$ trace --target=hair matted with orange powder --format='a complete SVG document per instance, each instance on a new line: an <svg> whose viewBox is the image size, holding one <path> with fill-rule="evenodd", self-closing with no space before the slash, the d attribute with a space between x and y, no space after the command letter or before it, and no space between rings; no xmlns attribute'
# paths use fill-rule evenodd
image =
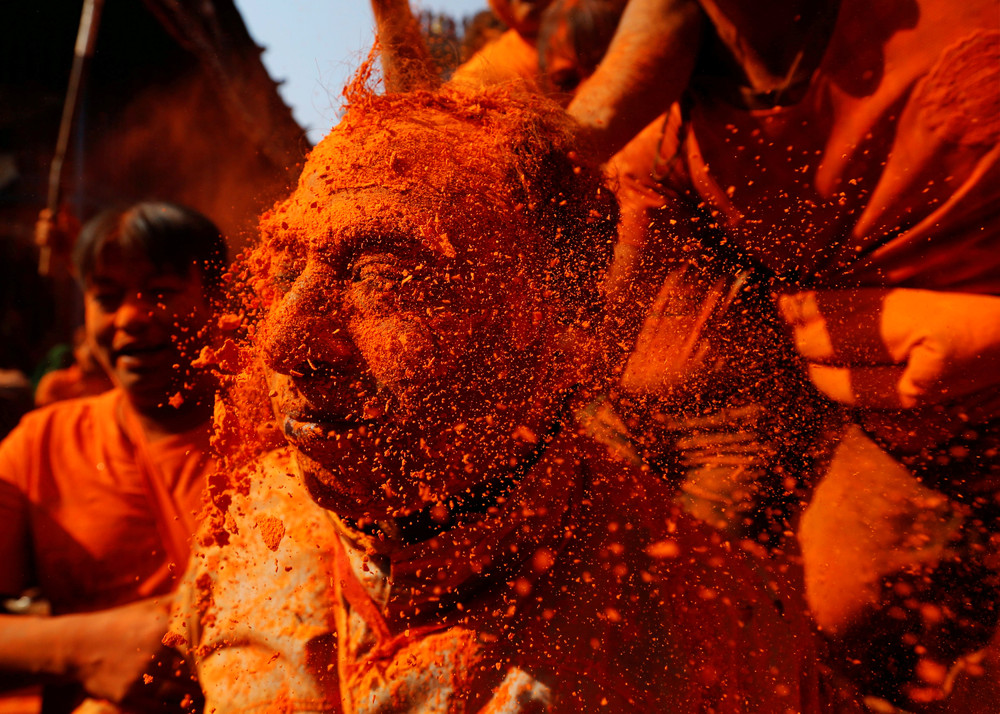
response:
<svg viewBox="0 0 1000 714"><path fill-rule="evenodd" d="M323 230L322 199L344 190L375 187L404 196L404 201L431 203L466 235L505 232L511 237L530 234L545 242L538 247L547 262L549 286L578 311L577 316L590 316L601 308L600 279L611 257L618 219L617 203L595 163L588 161L575 142L572 121L555 103L511 85L476 90L446 86L438 90L379 95L358 83L346 95L350 104L342 122L310 153L295 193L261 218L261 233L265 240L255 255L254 273L264 275L269 254L302 240L304 231ZM509 207L508 225L486 226L482 220L487 205Z"/></svg>

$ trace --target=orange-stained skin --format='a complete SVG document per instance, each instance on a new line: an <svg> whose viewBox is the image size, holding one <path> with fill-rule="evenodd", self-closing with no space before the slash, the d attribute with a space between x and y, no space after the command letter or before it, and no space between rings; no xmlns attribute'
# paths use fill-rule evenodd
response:
<svg viewBox="0 0 1000 714"><path fill-rule="evenodd" d="M548 391L541 387L553 378L549 355L555 336L554 316L571 308L547 286L547 280L584 280L588 273L601 271L601 245L559 258L579 239L567 231L567 248L547 249L555 230L545 213L556 200L542 192L590 192L601 206L596 175L585 174L577 188L571 163L555 168L571 178L564 187L545 177L522 184L509 142L522 142L524 152L550 153L548 142L566 141L563 133L534 136L518 122L521 111L530 122L529 107L507 106L499 119L484 105L449 114L464 96L457 89L453 96L418 95L417 101L385 100L389 118L376 121L357 109L313 151L295 195L262 220L265 242L253 258L262 292L271 305L255 341L270 370L280 428L299 450L321 503L344 515L382 517L441 498L520 458L531 445L511 437L519 425L538 434L553 409L558 385ZM405 109L410 120L392 118ZM483 408L500 400L502 409Z"/></svg>

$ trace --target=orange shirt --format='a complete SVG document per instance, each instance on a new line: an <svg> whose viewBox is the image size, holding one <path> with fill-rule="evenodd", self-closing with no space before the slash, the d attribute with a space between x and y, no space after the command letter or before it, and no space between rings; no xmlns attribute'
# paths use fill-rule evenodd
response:
<svg viewBox="0 0 1000 714"><path fill-rule="evenodd" d="M692 184L727 233L730 244L779 274L821 287L893 286L992 294L1000 292L1000 32L996 0L970 0L964 3L936 0L882 4L859 0L842 0L827 47L802 99L773 109L742 109L720 98L712 86L693 85L690 130L683 150ZM736 19L727 17L727 3L702 1L712 10L715 29L739 51L739 36L751 29L736 24L754 17L769 23L767 12Z"/></svg>
<svg viewBox="0 0 1000 714"><path fill-rule="evenodd" d="M103 609L169 591L187 562L187 541L179 533L192 533L206 477L215 467L209 455L209 431L205 425L137 447L121 427L117 414L125 396L117 389L98 396L66 401L29 413L0 445L0 593L15 595L36 584L51 603L55 614Z"/></svg>

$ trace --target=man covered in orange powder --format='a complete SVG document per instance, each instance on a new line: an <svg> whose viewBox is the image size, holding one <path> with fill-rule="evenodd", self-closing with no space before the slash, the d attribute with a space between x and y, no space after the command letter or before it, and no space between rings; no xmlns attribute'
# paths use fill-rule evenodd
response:
<svg viewBox="0 0 1000 714"><path fill-rule="evenodd" d="M266 701L281 711L479 711L816 712L822 708L810 632L797 608L774 591L785 576L722 544L721 537L671 506L672 485L617 458L587 436L573 415L601 386L599 347L593 331L602 310L598 286L613 243L618 209L595 167L579 154L565 115L545 100L500 88L479 92L447 87L381 96L356 90L345 118L310 155L295 193L262 219L263 242L250 260L250 280L266 310L249 348L265 360L277 418L292 455L247 472L273 482L298 476L329 519L327 582L316 584L310 601L293 607L329 608L333 619L326 637L283 610L283 571L295 577L296 565L281 553L288 524L234 508L253 508L247 498L217 498L225 528L193 563L190 601L173 630L195 659L209 709L246 712ZM274 584L256 583L258 609L233 617L230 585L242 573L218 568L235 530L242 542L257 540ZM289 652L311 676L273 681ZM282 643L308 635L309 652ZM234 493L253 493L259 484L235 483ZM242 545L227 558L242 559Z"/></svg>
<svg viewBox="0 0 1000 714"><path fill-rule="evenodd" d="M11 598L34 586L51 605L52 617L0 614L0 681L5 685L48 684L44 698L45 711L70 712L88 697L121 705L123 712L187 711L199 695L189 675L175 676L180 658L160 645L167 624L168 596L184 567L207 476L216 468L208 447L215 381L189 368L211 318L210 297L218 290L225 263L225 244L217 228L206 217L174 204L148 202L100 214L86 225L77 242L75 262L84 290L86 334L91 349L116 386L102 395L60 402L28 414L0 446L0 593Z"/></svg>

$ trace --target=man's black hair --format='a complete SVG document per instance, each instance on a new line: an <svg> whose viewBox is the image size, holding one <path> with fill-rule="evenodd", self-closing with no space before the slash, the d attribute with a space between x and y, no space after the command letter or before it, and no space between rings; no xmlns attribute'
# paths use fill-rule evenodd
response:
<svg viewBox="0 0 1000 714"><path fill-rule="evenodd" d="M114 208L103 211L85 224L77 240L73 256L78 278L84 284L93 273L101 255L109 245L116 245L126 256L147 259L159 270L186 276L194 266L199 269L205 288L210 292L217 290L227 263L227 253L225 241L220 231L211 220L190 208L167 202L141 202L125 208Z"/></svg>

